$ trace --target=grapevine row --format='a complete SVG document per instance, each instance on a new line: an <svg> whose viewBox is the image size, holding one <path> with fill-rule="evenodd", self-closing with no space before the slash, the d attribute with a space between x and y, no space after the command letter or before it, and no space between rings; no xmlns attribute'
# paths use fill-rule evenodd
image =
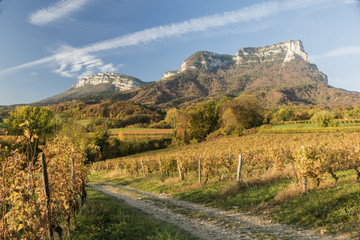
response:
<svg viewBox="0 0 360 240"><path fill-rule="evenodd" d="M50 232L55 231L61 236L64 229L69 227L70 218L73 217L77 208L77 199L85 197L85 185L87 177L87 170L84 165L85 157L83 150L73 144L67 139L55 138L53 141L49 142L43 147L43 151L46 161L49 186L50 198L48 199L45 193L43 169L40 159L29 161L25 154L15 151L8 153L3 149L0 150L0 216L0 239L44 239ZM49 212L52 212L50 220L49 218Z"/></svg>
<svg viewBox="0 0 360 240"><path fill-rule="evenodd" d="M236 173L237 163L236 159L239 153L243 156L243 169L249 177L250 175L262 173L268 170L276 170L280 176L287 165L291 165L296 169L298 178L311 178L320 183L328 173L337 181L338 177L336 172L340 170L346 170L353 169L357 174L357 181L360 177L360 133L317 133L315 134L260 135L245 136L238 138L232 137L228 137L209 142L151 152L94 163L92 166L92 171L111 170L122 169L131 175L140 174L150 175L153 174L160 174L163 176L168 176L177 172L181 181L186 178L187 173L198 171L198 166L199 158L201 158L203 178L205 182L211 177L223 178L224 176L228 178L234 178Z"/></svg>

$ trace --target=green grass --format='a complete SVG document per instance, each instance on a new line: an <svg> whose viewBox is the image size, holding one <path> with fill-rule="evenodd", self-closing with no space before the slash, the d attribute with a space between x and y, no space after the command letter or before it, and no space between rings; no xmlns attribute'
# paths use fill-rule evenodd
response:
<svg viewBox="0 0 360 240"><path fill-rule="evenodd" d="M112 128L114 129L109 129L109 131L116 131L125 130L123 131L131 130L129 131L134 130L146 130L150 128Z"/></svg>
<svg viewBox="0 0 360 240"><path fill-rule="evenodd" d="M142 212L128 206L122 201L110 196L105 195L90 188L87 189L88 197L87 202L76 217L74 221L74 227L71 232L71 239L126 239L128 240L137 239L197 239L173 225L154 219Z"/></svg>
<svg viewBox="0 0 360 240"><path fill-rule="evenodd" d="M314 128L319 127L318 125L314 124L286 124L282 125L276 125L272 126L272 129L290 129L295 128L293 129L304 128ZM356 126L360 126L360 123L340 123L338 127L343 127Z"/></svg>
<svg viewBox="0 0 360 240"><path fill-rule="evenodd" d="M272 129L282 129L299 128L308 128L317 127L317 125L315 124L286 124L282 125L276 125L272 126Z"/></svg>
<svg viewBox="0 0 360 240"><path fill-rule="evenodd" d="M176 176L168 178L164 182L159 176L145 177L115 177L108 180L99 173L90 177L129 186L147 191L161 193L165 192L176 198L228 210L233 210L243 212L252 212L279 222L294 225L298 225L303 227L331 233L345 233L355 238L360 236L360 183L355 181L356 173L352 170L338 173L340 179L336 187L333 186L333 180L329 175L326 180L328 187L315 188L304 194L292 195L281 201L276 201L276 196L287 189L294 183L295 179L282 179L264 184L249 186L245 186L240 188L233 182L218 182L212 181L205 186L198 186L196 177L190 178L185 181L178 181Z"/></svg>

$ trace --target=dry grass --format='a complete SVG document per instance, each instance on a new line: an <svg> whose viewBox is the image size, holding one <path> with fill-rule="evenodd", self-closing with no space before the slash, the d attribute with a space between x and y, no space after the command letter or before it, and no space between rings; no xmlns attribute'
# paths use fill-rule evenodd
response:
<svg viewBox="0 0 360 240"><path fill-rule="evenodd" d="M253 187L266 185L267 184L272 183L281 179L292 178L296 176L293 166L289 165L282 171L274 170L269 170L263 173L258 173L250 176L245 174L241 179L240 182L233 182L228 185L223 189L222 194L225 195L233 195L237 193L240 189Z"/></svg>
<svg viewBox="0 0 360 240"><path fill-rule="evenodd" d="M277 195L274 199L274 201L278 203L282 203L294 198L304 193L303 188L299 183L295 182L293 182L286 188Z"/></svg>

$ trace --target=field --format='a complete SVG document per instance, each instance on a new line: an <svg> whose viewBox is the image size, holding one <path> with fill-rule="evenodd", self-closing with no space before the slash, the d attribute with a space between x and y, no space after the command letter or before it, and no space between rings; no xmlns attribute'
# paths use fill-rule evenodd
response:
<svg viewBox="0 0 360 240"><path fill-rule="evenodd" d="M149 138L166 137L171 137L174 131L173 129L162 129L142 128L120 128L116 129L111 129L109 130L111 138L112 137L120 137L118 138L127 137L133 137L140 138L145 137Z"/></svg>
<svg viewBox="0 0 360 240"><path fill-rule="evenodd" d="M304 124L290 124L276 125L272 126L273 129L296 128L312 128L319 127L315 124L311 123L308 123ZM343 127L356 126L360 126L360 123L340 123L338 127Z"/></svg>
<svg viewBox="0 0 360 240"><path fill-rule="evenodd" d="M360 199L360 149L360 133L335 132L333 133L280 134L258 134L239 137L224 137L213 141L133 155L129 157L119 158L93 164L91 178L100 179L149 191L168 194L181 199L204 204L228 210L235 209L240 212L247 211L257 214L261 214L274 221L301 226L314 229L320 232L337 233L344 233L352 237L359 235L360 209L357 203ZM239 154L243 155L239 182L236 182ZM199 175L199 161L201 165L201 175Z"/></svg>

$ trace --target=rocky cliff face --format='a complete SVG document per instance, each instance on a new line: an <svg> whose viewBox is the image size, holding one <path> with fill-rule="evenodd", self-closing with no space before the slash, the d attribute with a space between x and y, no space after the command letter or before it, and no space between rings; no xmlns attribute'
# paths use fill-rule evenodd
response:
<svg viewBox="0 0 360 240"><path fill-rule="evenodd" d="M260 64L268 62L281 63L285 64L297 59L298 60L308 62L308 57L300 40L291 40L285 42L263 47L248 47L239 49L234 56L230 55L219 54L208 52L197 52L191 56L182 63L179 71L177 72L172 71L172 74L164 75L163 79L189 70L200 70L208 72L214 72L220 69L226 69L232 66L247 64ZM327 77L324 73L321 81L327 83ZM309 63L314 70L318 70L315 64L311 64Z"/></svg>
<svg viewBox="0 0 360 240"><path fill-rule="evenodd" d="M229 66L235 63L233 56L230 55L218 54L210 52L206 52L202 51L203 52L198 52L194 54L187 59L183 62L180 68L179 73L181 73L188 70L189 69L201 69L205 71L212 72L215 70Z"/></svg>
<svg viewBox="0 0 360 240"><path fill-rule="evenodd" d="M307 53L304 50L303 44L299 39L294 41L288 41L281 43L263 47L257 47L251 48L253 47L243 48L239 49L234 58L237 64L252 63L260 63L272 61L285 62L283 63L289 62L295 59L300 59L306 61L308 61Z"/></svg>
<svg viewBox="0 0 360 240"><path fill-rule="evenodd" d="M82 88L86 86L95 86L101 84L108 84L114 86L117 92L125 91L140 87L140 86L144 85L144 82L136 78L127 75L115 73L99 73L99 74L91 76L86 76L82 78L73 86L70 88Z"/></svg>
<svg viewBox="0 0 360 240"><path fill-rule="evenodd" d="M162 80L141 86L145 83L138 79L126 75L113 73L103 73L93 76L88 76L79 80L77 84L65 92L43 101L45 103L57 102L75 99L96 99L129 100L134 102L163 108L178 107L183 107L208 99L219 99L225 96L234 97L244 94L256 94L266 106L273 107L289 103L298 104L339 104L349 105L360 104L360 98L358 93L351 93L330 87L327 83L327 76L317 69L316 65L308 62L307 54L301 41L295 40L262 47L249 47L239 49L235 55L218 54L210 52L201 51L193 54L183 62L179 70L165 73Z"/></svg>

